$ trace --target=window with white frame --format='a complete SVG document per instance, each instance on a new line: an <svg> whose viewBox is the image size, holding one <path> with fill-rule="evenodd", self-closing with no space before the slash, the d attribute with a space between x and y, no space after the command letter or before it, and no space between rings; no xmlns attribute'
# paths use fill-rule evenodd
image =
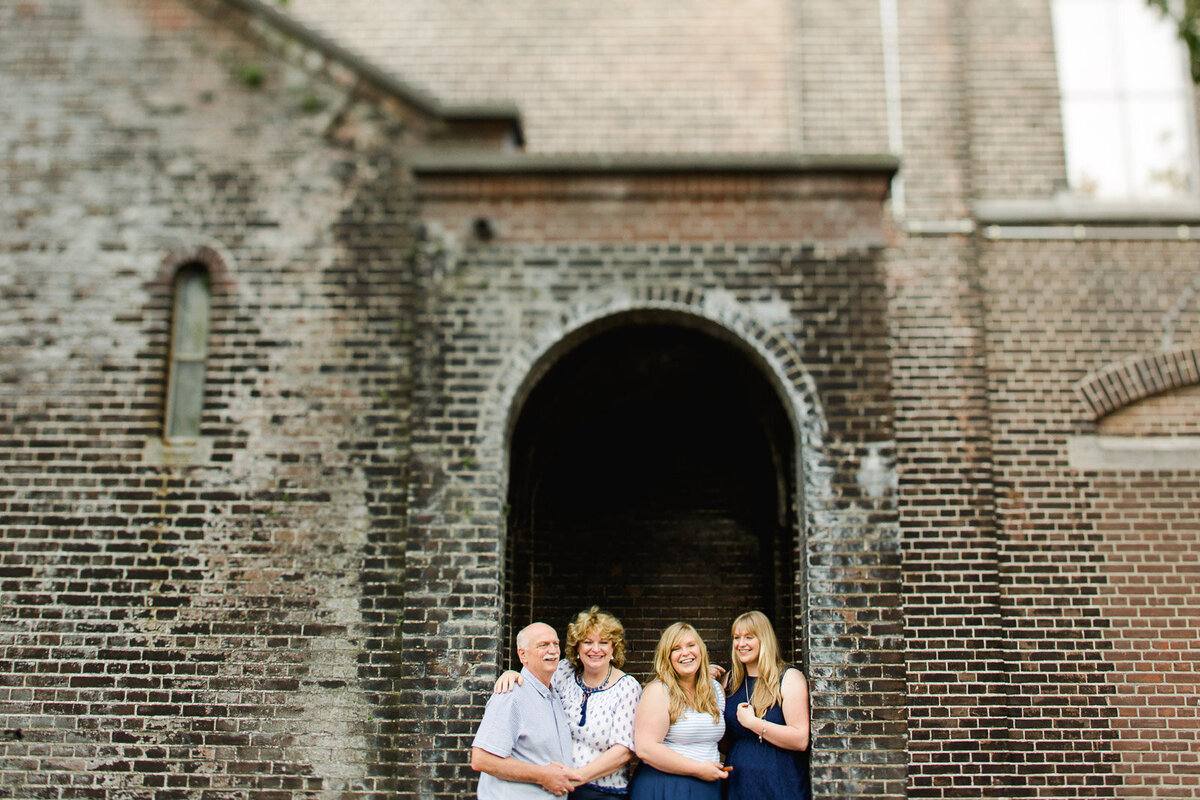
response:
<svg viewBox="0 0 1200 800"><path fill-rule="evenodd" d="M1078 196L1102 199L1162 200L1195 195L1198 185L1193 92L1185 51L1170 22L1143 0L1053 0L1054 26L1069 187Z"/></svg>

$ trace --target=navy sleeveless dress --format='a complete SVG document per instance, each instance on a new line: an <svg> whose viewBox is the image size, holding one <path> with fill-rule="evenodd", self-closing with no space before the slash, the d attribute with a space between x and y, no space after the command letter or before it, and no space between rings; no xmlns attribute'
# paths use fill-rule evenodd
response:
<svg viewBox="0 0 1200 800"><path fill-rule="evenodd" d="M760 742L759 731L748 730L737 721L737 705L750 701L756 678L748 677L735 693L727 698L724 712L730 747L725 763L733 768L723 787L726 800L811 800L808 752L784 750L764 740ZM785 724L782 707L777 704L769 709L765 715L766 722Z"/></svg>

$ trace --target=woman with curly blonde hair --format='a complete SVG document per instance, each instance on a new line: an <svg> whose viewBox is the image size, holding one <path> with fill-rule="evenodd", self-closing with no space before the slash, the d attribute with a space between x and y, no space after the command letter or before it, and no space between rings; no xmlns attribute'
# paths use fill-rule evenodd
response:
<svg viewBox="0 0 1200 800"><path fill-rule="evenodd" d="M654 664L656 678L645 687L634 722L635 751L643 763L633 782L630 800L720 800L721 782L728 774L721 764L717 746L726 728L723 717L725 698L718 683L709 677L709 659L703 640L691 625L679 622L668 627L661 636L655 651Z"/></svg>

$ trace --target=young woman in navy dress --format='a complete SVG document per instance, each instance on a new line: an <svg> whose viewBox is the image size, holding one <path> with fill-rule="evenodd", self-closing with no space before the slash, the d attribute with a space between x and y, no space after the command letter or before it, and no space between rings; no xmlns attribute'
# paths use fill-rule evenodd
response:
<svg viewBox="0 0 1200 800"><path fill-rule="evenodd" d="M709 676L709 660L703 641L693 627L684 623L675 623L664 631L656 648L654 662L656 678L645 687L635 715L634 728L635 750L642 763L633 780L630 800L720 800L721 784L728 774L720 762L718 744L724 734L725 724L722 716L725 698L719 684Z"/></svg>
<svg viewBox="0 0 1200 800"><path fill-rule="evenodd" d="M759 611L750 611L738 617L732 625L732 668L726 676L726 704L724 713L729 747L725 763L732 769L725 785L725 800L808 800L811 796L808 762L808 749L810 741L809 691L804 673L782 661L778 642L768 618Z"/></svg>

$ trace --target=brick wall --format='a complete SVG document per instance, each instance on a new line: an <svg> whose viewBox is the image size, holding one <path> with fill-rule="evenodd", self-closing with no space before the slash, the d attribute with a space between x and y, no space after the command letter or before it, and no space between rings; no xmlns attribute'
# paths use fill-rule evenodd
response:
<svg viewBox="0 0 1200 800"><path fill-rule="evenodd" d="M1184 454L1169 468L1077 467L1069 455L1071 437L1099 434L1187 436L1195 410L1186 367L1160 379L1157 364L1188 356L1196 340L1194 244L1178 241L1171 220L1144 213L1121 219L1109 228L1049 213L991 229L992 219L973 220L975 201L1012 197L1048 207L1064 181L1048 3L995 4L930 2L900 8L904 141L899 236L889 254L905 584L909 735L908 794L913 797L1022 797L1186 796L1194 791L1181 744L1193 735L1194 651L1175 642L1174 619L1190 617L1188 581L1197 510ZM1165 412L1149 424L1146 411L1103 404L1091 415L1081 393L1140 365L1149 368L1135 383L1163 381L1145 407ZM1138 681L1146 667L1166 677L1159 700ZM1143 601L1147 592L1167 598L1172 611L1163 621ZM1170 657L1137 662L1144 645ZM1179 710L1160 714L1159 702Z"/></svg>
<svg viewBox="0 0 1200 800"><path fill-rule="evenodd" d="M889 141L885 69L885 30L881 20L881 4L876 0L788 0L795 26L790 54L792 119L795 130L790 145L799 152L818 153L893 153L898 146Z"/></svg>
<svg viewBox="0 0 1200 800"><path fill-rule="evenodd" d="M576 4L488 50L494 69L442 68L479 42L464 19L495 19L500 7L404 3L404 48L350 5L291 0L297 15L334 7L349 55L225 0L28 0L0 5L0 795L19 797L467 797L473 788L465 753L497 666L511 662L511 629L534 615L556 624L597 599L626 618L639 673L659 627L677 615L699 623L716 658L726 658L729 617L747 605L768 606L813 681L814 780L818 797L1172 798L1196 794L1197 671L1196 435L1200 289L1194 212L1117 214L1116 221L992 218L980 210L996 199L1051 205L1063 173L1047 3L899 2L896 31L877 26L879 3L806 2L651 11L620 3L603 11L615 38L587 51L599 12ZM352 59L383 46L400 78L448 80L445 100L524 99L504 87L535 87L525 120L533 157L490 160L409 153L448 124L439 109ZM200 444L165 448L160 435L174 270L198 262L213 276L213 314ZM903 143L902 180L887 204L888 159L748 155L760 150L876 151ZM697 432L658 441L628 432L665 404L686 407L672 421ZM713 54L667 82L649 80L697 42ZM628 152L743 153L738 159L627 158ZM648 483L669 491L642 507L628 499ZM1104 460L1079 458L1077 444L1103 439ZM898 74L880 76L894 32ZM577 147L609 156L545 156ZM596 539L627 557L597 556ZM604 422L619 400L632 410Z"/></svg>
<svg viewBox="0 0 1200 800"><path fill-rule="evenodd" d="M505 98L520 105L529 151L541 153L660 153L785 152L793 149L795 87L790 73L792 10L786 0L746 0L735 5L694 0L655 5L629 0L596 3L589 0L562 0L550 11L537 0L420 0L393 4L382 17L372 0L288 0L288 13L351 46L373 62L448 102L468 103Z"/></svg>
<svg viewBox="0 0 1200 800"><path fill-rule="evenodd" d="M532 615L561 626L578 607L603 600L631 627L633 670L644 671L662 623L681 617L699 623L714 653L725 659L729 623L740 604L764 598L775 571L799 570L785 586L795 615L777 623L793 631L798 656L813 674L816 778L826 796L898 796L903 793L903 669L898 653L899 553L892 506L892 444L885 294L876 247L849 247L847 241L868 242L869 219L839 210L879 188L874 176L826 183L820 172L779 181L680 178L653 173L622 181L639 189L586 230L621 231L625 240L563 243L598 179L561 166L551 174L481 172L449 181L437 170L417 169L426 225L443 235L421 261L428 278L414 429L414 498L408 568L410 605L405 654L417 677L405 683L434 719L422 728L450 745L414 761L405 792L429 797L458 766L497 665L513 658L496 634L507 616L509 633ZM713 381L713 370L753 376L763 400L720 404L719 394L691 400L675 421L735 412L734 431L784 416L798 463L793 476L741 442L693 431L668 445L678 451L673 459L647 447L646 438L589 418L620 402L644 413L662 413L660 390L675 398L696 380ZM751 194L766 185L790 225L797 242L758 242L753 227L739 232L743 243L708 243L729 206L718 190ZM635 475L649 463L669 471L654 484L668 492L652 502L612 504L574 487L575 473L604 488L606 467ZM751 461L795 503L780 515L775 490L758 500L693 496L698 487L731 485L723 452ZM685 228L697 242L636 241L675 216L644 200L665 195L676 198L689 218L709 222ZM810 195L795 186L831 185L820 230L795 209ZM542 452L564 438L583 447L628 441L627 449L610 456ZM642 358L664 373L700 359L706 365L662 386L637 374ZM580 353L604 346L605 336L630 342L605 369ZM508 462L523 463L526 443L536 455L532 468L573 473L539 483ZM485 242L469 235L470 219L491 219L495 236ZM564 586L568 596L553 604L545 587ZM547 497L532 502L521 493L535 487ZM744 518L756 504L771 520ZM647 219L631 230L624 223L641 215ZM537 220L536 235L519 221ZM790 449L776 443L778 459Z"/></svg>
<svg viewBox="0 0 1200 800"><path fill-rule="evenodd" d="M992 459L986 387L986 353L978 332L983 312L971 264L972 247L965 237L914 237L889 255L901 526L904 532L904 580L909 739L908 797L995 796L1007 790L1008 769L1002 751L1008 725L994 522Z"/></svg>
<svg viewBox="0 0 1200 800"><path fill-rule="evenodd" d="M967 113L968 154L974 198L1012 197L1021 198L1047 197L1066 188L1057 74L1049 3L1044 0L1016 0L1004 4L964 3L962 45L966 61L961 77Z"/></svg>
<svg viewBox="0 0 1200 800"><path fill-rule="evenodd" d="M1097 428L1101 434L1123 436L1194 436L1200 434L1197 428L1197 405L1200 394L1200 386L1190 386L1152 396L1120 409L1100 419Z"/></svg>
<svg viewBox="0 0 1200 800"><path fill-rule="evenodd" d="M1019 764L1055 765L1024 781L1028 796L1172 797L1193 793L1197 785L1186 752L1196 737L1196 649L1178 639L1196 611L1193 584L1195 531L1200 530L1200 511L1194 490L1196 470L1115 470L1071 469L1066 462L1065 436L1097 430L1072 386L1090 373L1159 348L1169 319L1176 341L1195 341L1200 319L1193 308L1176 317L1174 301L1194 279L1194 245L1179 242L998 242L984 252L992 319L990 363L994 375L992 396L1007 633L1012 661L1013 758ZM1195 392L1188 387L1144 402L1183 409L1184 422L1167 429L1165 418L1148 427L1136 427L1136 406L1112 415L1126 420L1105 431L1127 436L1197 434Z"/></svg>
<svg viewBox="0 0 1200 800"><path fill-rule="evenodd" d="M393 156L325 137L340 110L344 133L396 135L396 121L354 103L336 84L283 61L238 35L239 18L212 21L182 3L127 0L82 3L48 1L7 3L0 10L0 243L4 298L0 306L0 516L3 520L0 631L0 796L26 798L77 797L315 796L384 790L393 767L394 668L398 658L396 574L406 517L405 456L412 279L400 254L412 249L411 204ZM160 438L174 268L203 262L215 279L201 448L164 455Z"/></svg>
<svg viewBox="0 0 1200 800"><path fill-rule="evenodd" d="M420 202L431 229L455 246L477 239L475 222L485 219L494 227L491 237L507 242L668 242L817 241L837 247L879 243L882 203L887 193L886 172L894 166L888 157L791 159L766 157L728 160L729 168L707 167L705 160L580 158L532 158L520 163L504 158L483 160L475 170L469 156L449 163L444 159L417 162Z"/></svg>

